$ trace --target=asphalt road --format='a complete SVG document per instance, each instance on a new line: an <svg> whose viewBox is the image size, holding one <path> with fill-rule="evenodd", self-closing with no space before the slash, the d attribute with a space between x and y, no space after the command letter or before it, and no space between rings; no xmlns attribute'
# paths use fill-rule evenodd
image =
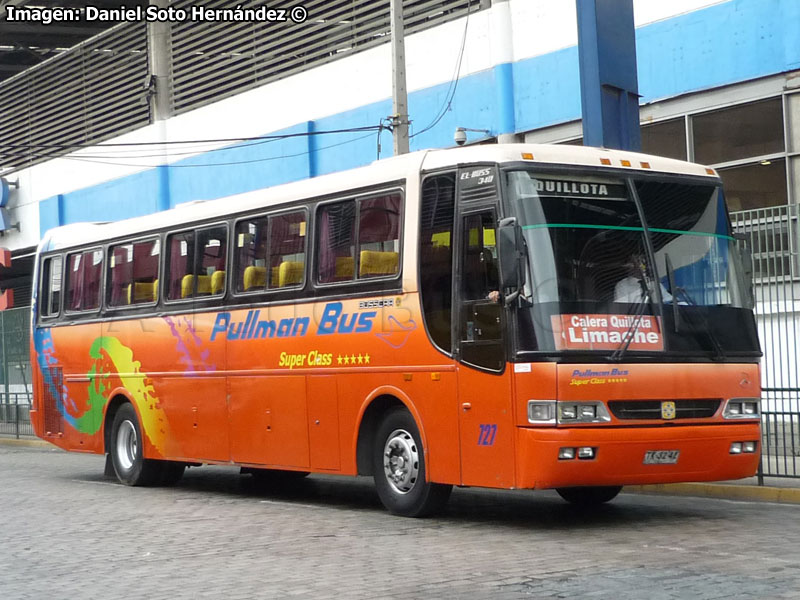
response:
<svg viewBox="0 0 800 600"><path fill-rule="evenodd" d="M567 505L553 492L500 492L470 489L455 489L447 510L438 517L420 520L392 517L379 505L371 480L312 476L287 490L261 488L232 468L206 467L191 469L174 488L129 488L102 477L103 457L63 453L54 449L0 446L0 599L79 598L340 598L632 598L662 599L800 598L800 506L780 504L623 493L611 504L587 513Z"/></svg>

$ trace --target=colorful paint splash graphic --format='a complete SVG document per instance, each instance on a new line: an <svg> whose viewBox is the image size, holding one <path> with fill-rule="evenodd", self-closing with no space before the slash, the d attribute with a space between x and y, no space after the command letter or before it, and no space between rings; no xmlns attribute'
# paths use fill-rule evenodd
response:
<svg viewBox="0 0 800 600"><path fill-rule="evenodd" d="M38 364L43 375L44 384L51 397L60 399L56 404L66 423L81 433L93 435L100 431L110 391L123 387L135 404L142 421L141 426L150 442L163 456L179 454L171 435L168 421L150 379L141 371L141 362L134 360L133 351L113 336L97 337L92 344L89 353L93 363L87 374L91 378L84 397L74 398L65 384L54 377L55 370L59 365L50 329L35 330L35 346Z"/></svg>
<svg viewBox="0 0 800 600"><path fill-rule="evenodd" d="M176 349L180 356L179 361L185 366L184 372L191 376L203 372L216 371L216 366L207 362L210 355L210 350L204 346L204 342L196 333L191 317L163 317L176 341Z"/></svg>

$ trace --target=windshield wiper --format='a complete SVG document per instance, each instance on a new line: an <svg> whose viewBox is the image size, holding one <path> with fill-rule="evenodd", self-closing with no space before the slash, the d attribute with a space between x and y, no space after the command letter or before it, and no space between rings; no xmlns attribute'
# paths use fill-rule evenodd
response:
<svg viewBox="0 0 800 600"><path fill-rule="evenodd" d="M665 260L670 288L669 292L672 296L672 304L675 333L680 333L680 309L679 298L682 296L686 304L696 308L696 314L698 314L702 322L702 331L706 336L713 347L715 360L723 360L726 356L724 351L712 329L705 314L700 310L699 306L686 289L675 284L674 273L669 256L665 253ZM694 313L687 313L687 317L686 321L690 324L692 331L696 333L700 330L694 321Z"/></svg>
<svg viewBox="0 0 800 600"><path fill-rule="evenodd" d="M714 360L723 360L726 356L722 347L712 329L705 314L700 310L698 305L691 296L688 291L681 287L676 287L677 295L673 296L673 304L678 305L677 301L678 295L682 295L686 302L699 310L695 311L700 318L702 323L702 330L711 343L715 352ZM686 319L691 325L694 331L698 331L698 327L693 322L694 316L690 319Z"/></svg>
<svg viewBox="0 0 800 600"><path fill-rule="evenodd" d="M680 314L676 297L676 285L674 275L674 270L669 255L665 252L665 263L666 267L670 294L672 299L672 305L674 328L674 333L679 333Z"/></svg>
<svg viewBox="0 0 800 600"><path fill-rule="evenodd" d="M620 361L626 353L633 339L635 332L638 328L644 314L644 310L650 299L651 293L643 278L639 280L642 290L642 296L638 303L635 305L634 318L623 337L623 343L608 357L612 361Z"/></svg>

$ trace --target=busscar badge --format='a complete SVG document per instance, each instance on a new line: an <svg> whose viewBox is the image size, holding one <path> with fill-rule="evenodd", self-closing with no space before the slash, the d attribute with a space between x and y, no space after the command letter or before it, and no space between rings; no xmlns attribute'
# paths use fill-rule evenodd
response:
<svg viewBox="0 0 800 600"><path fill-rule="evenodd" d="M668 420L675 419L676 415L676 406L674 401L661 401L661 415L663 419Z"/></svg>

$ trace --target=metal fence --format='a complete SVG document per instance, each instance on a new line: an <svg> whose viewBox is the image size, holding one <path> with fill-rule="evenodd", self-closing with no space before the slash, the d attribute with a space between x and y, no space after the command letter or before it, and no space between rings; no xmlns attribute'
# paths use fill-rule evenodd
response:
<svg viewBox="0 0 800 600"><path fill-rule="evenodd" d="M22 436L33 436L34 434L30 419L30 395L27 393L10 393L8 394L2 394L2 402L0 402L0 435L11 436L18 438Z"/></svg>
<svg viewBox="0 0 800 600"><path fill-rule="evenodd" d="M800 380L798 376L798 342L800 338L800 264L798 260L798 205L780 206L732 213L732 222L735 232L746 234L752 252L757 324L763 353L762 366L762 460L760 472L762 476L800 478Z"/></svg>
<svg viewBox="0 0 800 600"><path fill-rule="evenodd" d="M31 373L29 345L30 325L30 308L20 308L0 312L0 435L11 435L17 437L33 434L29 416L31 399Z"/></svg>

